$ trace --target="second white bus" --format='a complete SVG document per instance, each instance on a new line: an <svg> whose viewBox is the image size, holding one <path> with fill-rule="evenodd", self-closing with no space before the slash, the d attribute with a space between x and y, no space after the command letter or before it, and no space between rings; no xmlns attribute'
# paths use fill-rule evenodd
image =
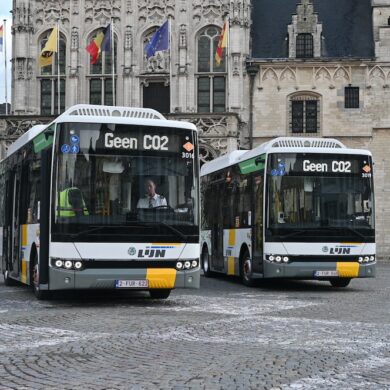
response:
<svg viewBox="0 0 390 390"><path fill-rule="evenodd" d="M201 171L202 217L201 240L201 260L205 276L211 276L214 272L240 276L244 284L253 285L257 278L286 278L326 280L336 287L346 287L352 278L375 277L376 255L373 174L372 154L366 150L351 149L334 139L306 138L277 138L250 151L235 151L203 165Z"/></svg>

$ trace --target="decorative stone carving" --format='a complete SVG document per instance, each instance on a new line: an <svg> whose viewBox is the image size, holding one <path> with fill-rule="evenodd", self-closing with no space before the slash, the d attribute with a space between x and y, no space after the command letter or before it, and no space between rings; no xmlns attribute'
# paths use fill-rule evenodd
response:
<svg viewBox="0 0 390 390"><path fill-rule="evenodd" d="M169 54L165 52L157 52L156 55L148 58L144 57L145 58L144 67L146 72L155 73L169 73L169 64L170 66L169 58Z"/></svg>
<svg viewBox="0 0 390 390"><path fill-rule="evenodd" d="M121 0L85 0L85 21L87 24L91 24L95 21L99 21L100 25L107 25L111 20L111 18L117 21L121 20Z"/></svg>
<svg viewBox="0 0 390 390"><path fill-rule="evenodd" d="M194 0L192 4L193 4L193 17L197 24L201 22L206 23L215 23L215 20L220 20L223 16L225 12L229 9L228 2L220 0Z"/></svg>
<svg viewBox="0 0 390 390"><path fill-rule="evenodd" d="M79 14L79 0L73 0L72 7L72 13L75 15Z"/></svg>
<svg viewBox="0 0 390 390"><path fill-rule="evenodd" d="M386 83L386 74L384 70L381 66L375 66L369 70L368 79L369 77L369 85L385 85Z"/></svg>
<svg viewBox="0 0 390 390"><path fill-rule="evenodd" d="M185 24L181 24L180 26L179 35L179 48L182 49L186 49L187 47L187 28Z"/></svg>
<svg viewBox="0 0 390 390"><path fill-rule="evenodd" d="M288 25L289 45L289 57L292 58L296 57L296 39L299 34L311 34L313 38L313 56L317 58L321 56L321 44L322 24L318 22L318 17L316 13L314 13L314 6L310 0L301 0L301 3L297 5L296 15L292 15L292 24Z"/></svg>
<svg viewBox="0 0 390 390"><path fill-rule="evenodd" d="M156 24L160 24L169 17L174 18L175 0L138 0L138 4L139 24L142 25L148 21L152 22Z"/></svg>
<svg viewBox="0 0 390 390"><path fill-rule="evenodd" d="M124 45L124 49L127 50L132 50L133 46L133 37L132 26L128 25L125 29Z"/></svg>
<svg viewBox="0 0 390 390"><path fill-rule="evenodd" d="M248 27L250 24L250 1L238 1L236 0L231 2L231 5L229 18L230 24L231 26L236 25L238 25L244 27Z"/></svg>
<svg viewBox="0 0 390 390"><path fill-rule="evenodd" d="M220 152L215 149L214 147L207 143L202 139L199 144L199 157L201 165L205 163L214 159L220 155Z"/></svg>
<svg viewBox="0 0 390 390"><path fill-rule="evenodd" d="M240 74L240 54L238 53L233 53L232 56L232 72L233 76L239 76Z"/></svg>
<svg viewBox="0 0 390 390"><path fill-rule="evenodd" d="M79 47L79 36L78 27L74 27L72 28L71 39L71 50L73 51L77 51Z"/></svg>
<svg viewBox="0 0 390 390"><path fill-rule="evenodd" d="M69 25L70 19L70 0L65 0L61 1L55 0L42 0L36 3L37 7L35 12L36 16L35 22L38 27L44 26L44 25L56 23L58 19L61 25L65 26Z"/></svg>

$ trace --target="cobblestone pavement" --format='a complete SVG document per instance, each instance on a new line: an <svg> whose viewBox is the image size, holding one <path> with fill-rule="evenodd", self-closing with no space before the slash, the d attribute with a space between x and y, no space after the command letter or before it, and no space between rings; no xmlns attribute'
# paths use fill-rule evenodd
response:
<svg viewBox="0 0 390 390"><path fill-rule="evenodd" d="M347 289L335 289L325 282L266 282L255 288L244 287L237 280L221 277L210 279L202 277L200 290L175 290L167 301L151 300L147 293L135 292L67 294L52 301L37 301L26 287L5 287L0 278L0 389L266 389L390 389L390 265L378 265L378 278L354 280Z"/></svg>

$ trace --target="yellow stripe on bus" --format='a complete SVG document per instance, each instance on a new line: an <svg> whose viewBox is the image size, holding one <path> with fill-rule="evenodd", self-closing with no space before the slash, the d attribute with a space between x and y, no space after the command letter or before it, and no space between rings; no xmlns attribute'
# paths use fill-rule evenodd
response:
<svg viewBox="0 0 390 390"><path fill-rule="evenodd" d="M28 238L28 225L22 225L22 238L21 243L22 247L23 247L27 246Z"/></svg>
<svg viewBox="0 0 390 390"><path fill-rule="evenodd" d="M235 275L235 261L234 257L230 256L228 258L228 270L227 274L230 275Z"/></svg>
<svg viewBox="0 0 390 390"><path fill-rule="evenodd" d="M23 260L22 259L21 266L21 282L23 283L27 283L27 261Z"/></svg>
<svg viewBox="0 0 390 390"><path fill-rule="evenodd" d="M170 289L174 288L175 284L176 276L176 270L168 268L148 268L147 271L146 278L149 283L149 288L154 289L160 288L163 289Z"/></svg>
<svg viewBox="0 0 390 390"><path fill-rule="evenodd" d="M346 277L350 278L354 277L358 277L359 273L359 263L355 262L337 262L337 269L339 277Z"/></svg>
<svg viewBox="0 0 390 390"><path fill-rule="evenodd" d="M233 246L235 245L236 231L235 229L230 229L229 232L228 244L229 246Z"/></svg>

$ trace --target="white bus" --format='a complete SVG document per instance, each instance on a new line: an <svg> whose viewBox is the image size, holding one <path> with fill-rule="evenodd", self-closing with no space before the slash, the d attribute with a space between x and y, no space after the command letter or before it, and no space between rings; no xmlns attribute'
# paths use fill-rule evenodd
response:
<svg viewBox="0 0 390 390"><path fill-rule="evenodd" d="M201 260L205 276L210 276L215 272L240 276L244 284L251 285L259 278L286 278L328 280L335 287L346 287L352 278L375 276L376 255L372 157L369 151L348 148L335 139L306 138L277 138L250 151L235 151L203 165L201 170L202 218L201 237Z"/></svg>
<svg viewBox="0 0 390 390"><path fill-rule="evenodd" d="M77 105L69 109L47 126L35 126L9 147L6 158L0 163L0 218L1 266L6 286L18 281L32 286L38 299L49 297L51 291L74 289L140 289L150 291L151 298L167 298L174 287L199 288L199 173L197 132L194 124L167 120L159 113L150 109L120 107Z"/></svg>

